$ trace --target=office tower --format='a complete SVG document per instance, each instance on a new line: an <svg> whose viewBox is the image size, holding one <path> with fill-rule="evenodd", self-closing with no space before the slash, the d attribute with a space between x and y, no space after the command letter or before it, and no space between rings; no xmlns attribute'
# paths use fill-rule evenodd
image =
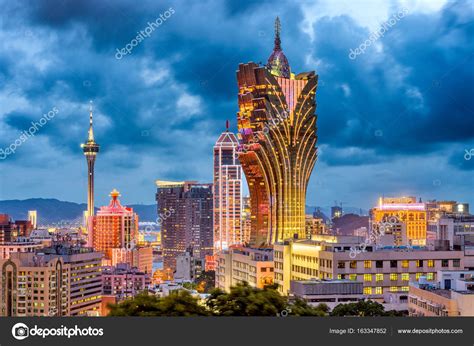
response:
<svg viewBox="0 0 474 346"><path fill-rule="evenodd" d="M76 247L54 246L55 247L40 249L36 253L26 252L12 253L9 259L0 260L0 267L2 271L0 290L0 315L5 316L74 316L99 315L102 291L101 270L101 262L102 254L94 251L90 248Z"/></svg>
<svg viewBox="0 0 474 346"><path fill-rule="evenodd" d="M108 206L101 207L95 216L92 216L89 231L90 241L94 249L98 251L102 251L105 255L106 259L111 260L113 256L112 254L114 249L119 249L124 248L130 250L134 248L137 243L138 237L138 215L134 212L132 208L122 206L118 198L120 194L115 188L110 194L111 200Z"/></svg>
<svg viewBox="0 0 474 346"><path fill-rule="evenodd" d="M34 230L35 229L37 228L37 211L35 210L31 210L29 211L28 212L28 222L29 220L32 226Z"/></svg>
<svg viewBox="0 0 474 346"><path fill-rule="evenodd" d="M208 255L213 255L213 209L212 184L198 184L193 181L178 182L162 181L156 181L157 187L157 193L156 198L158 206L158 215L160 215L164 270L166 277L171 277L176 268L176 257L184 254L188 251L192 252L194 257L204 259Z"/></svg>
<svg viewBox="0 0 474 346"><path fill-rule="evenodd" d="M275 42L273 51L265 67L251 62L239 65L237 76L239 90L238 99L239 107L238 118L239 158L248 183L251 201L252 221L251 244L257 246L274 243L297 235L303 239L305 232L305 205L307 185L317 157L316 144L317 140L316 131L315 99L318 76L313 71L297 74L291 73L290 67L281 47L279 18L275 24Z"/></svg>
<svg viewBox="0 0 474 346"><path fill-rule="evenodd" d="M403 224L406 229L406 238L411 245L425 245L427 236L427 213L425 203L417 202L416 197L404 197L396 198L380 197L378 206L370 210L371 218L370 217L371 226L371 230L378 227L382 224L386 226L387 230L391 224Z"/></svg>
<svg viewBox="0 0 474 346"><path fill-rule="evenodd" d="M86 158L88 170L87 210L87 216L90 217L94 215L94 166L96 157L99 152L99 145L95 142L94 138L93 129L93 120L92 105L90 108L90 118L88 134L88 138L86 142L81 145L84 154Z"/></svg>
<svg viewBox="0 0 474 346"><path fill-rule="evenodd" d="M214 146L214 251L218 252L226 249L230 246L237 244L242 244L244 241L242 233L241 217L242 207L242 176L241 167L237 157L237 151L238 141L235 135L229 131L229 124L227 120L226 127L226 131L221 134Z"/></svg>

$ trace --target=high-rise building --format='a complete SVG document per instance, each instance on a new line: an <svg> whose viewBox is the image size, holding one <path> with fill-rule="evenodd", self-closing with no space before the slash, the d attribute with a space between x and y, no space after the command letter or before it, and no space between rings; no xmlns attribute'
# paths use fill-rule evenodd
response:
<svg viewBox="0 0 474 346"><path fill-rule="evenodd" d="M28 212L28 222L29 220L32 226L34 230L35 229L37 228L37 211L35 210L31 210L29 211Z"/></svg>
<svg viewBox="0 0 474 346"><path fill-rule="evenodd" d="M406 229L406 238L411 245L425 245L427 236L427 213L425 203L417 202L416 197L402 197L398 198L380 197L378 206L371 210L370 227L373 230L380 226L380 224L390 225L402 223Z"/></svg>
<svg viewBox="0 0 474 346"><path fill-rule="evenodd" d="M235 135L229 131L228 121L226 124L226 131L221 134L214 146L214 251L217 252L228 249L229 246L244 243L242 232L241 218L242 206L242 176L241 167L237 157L237 153L238 141Z"/></svg>
<svg viewBox="0 0 474 346"><path fill-rule="evenodd" d="M163 256L164 272L167 277L171 277L176 268L176 260L177 256L185 254L186 251L190 251L195 258L205 259L206 256L213 255L213 209L212 184L199 184L194 181L177 182L163 181L156 181L157 187L157 193L156 198L158 206L158 214L163 215L161 218L161 231Z"/></svg>
<svg viewBox="0 0 474 346"><path fill-rule="evenodd" d="M115 188L110 194L111 200L109 205L101 207L95 216L91 217L92 222L90 222L89 232L90 242L95 250L103 252L106 259L111 260L112 256L113 250L119 248L133 249L138 241L138 215L134 212L132 208L122 206L118 198L120 194Z"/></svg>
<svg viewBox="0 0 474 346"><path fill-rule="evenodd" d="M274 243L297 235L303 238L305 234L305 205L307 185L317 157L316 141L317 143L316 129L315 100L318 77L314 71L295 74L291 72L289 63L281 48L280 31L280 22L278 17L275 24L275 36L274 49L265 67L252 62L238 65L237 78L239 90L238 99L239 107L238 118L239 158L248 183L251 201L252 221L251 244L257 246Z"/></svg>
<svg viewBox="0 0 474 346"><path fill-rule="evenodd" d="M86 142L81 145L84 154L86 158L88 170L87 210L87 216L90 217L94 215L94 166L96 157L99 152L99 145L95 141L93 131L93 120L92 105L90 111L90 118L88 134L88 138Z"/></svg>
<svg viewBox="0 0 474 346"><path fill-rule="evenodd" d="M39 250L35 253L31 252L18 252L10 254L10 259L0 260L1 275L0 290L0 316L72 316L99 315L102 291L101 270L101 262L102 254L94 251L90 248L76 247L66 247L58 245L53 247Z"/></svg>

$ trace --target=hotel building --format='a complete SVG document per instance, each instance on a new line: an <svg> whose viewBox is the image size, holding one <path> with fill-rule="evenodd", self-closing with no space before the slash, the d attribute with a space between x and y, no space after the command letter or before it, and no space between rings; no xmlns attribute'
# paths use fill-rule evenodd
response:
<svg viewBox="0 0 474 346"><path fill-rule="evenodd" d="M248 183L251 201L252 226L250 244L257 247L268 245L291 238L296 234L303 239L305 235L305 205L307 185L317 157L316 142L316 128L315 101L318 76L313 71L296 74L292 73L287 59L281 48L280 31L280 22L277 17L275 24L275 35L274 48L265 67L252 62L239 65L237 73L239 110L238 121L239 158Z"/></svg>
<svg viewBox="0 0 474 346"><path fill-rule="evenodd" d="M90 230L89 232L90 242L95 250L103 252L106 260L111 260L113 249L124 248L132 250L138 242L138 215L134 213L132 208L122 206L118 198L120 195L118 191L114 189L110 194L111 198L110 205L101 207L95 216L91 217L92 222L89 223Z"/></svg>
<svg viewBox="0 0 474 346"><path fill-rule="evenodd" d="M215 283L216 287L229 292L231 286L234 286L240 283L247 282L250 286L258 288L263 288L264 286L273 284L274 280L273 253L272 249L240 247L235 247L217 254L216 257L216 270Z"/></svg>
<svg viewBox="0 0 474 346"><path fill-rule="evenodd" d="M214 192L213 196L214 200L214 252L217 252L228 249L231 245L241 245L244 241L241 222L242 202L242 172L240 164L237 158L237 151L238 141L235 135L228 130L228 121L226 131L221 134L214 146Z"/></svg>
<svg viewBox="0 0 474 346"><path fill-rule="evenodd" d="M391 198L381 197L379 200L379 205L371 210L371 216L370 220L371 224L370 229L374 230L383 223L397 223L401 232L403 227L405 227L407 241L412 245L426 245L427 233L427 214L426 205L423 203L417 203L416 197L411 197Z"/></svg>
<svg viewBox="0 0 474 346"><path fill-rule="evenodd" d="M156 181L157 187L157 191L156 198L158 206L158 215L161 215L161 238L163 257L163 267L166 278L171 278L176 268L176 259L178 255L183 255L188 251L192 251L193 257L204 259L208 256L213 255L213 207L212 184L199 184L193 181L178 182L160 181Z"/></svg>
<svg viewBox="0 0 474 346"><path fill-rule="evenodd" d="M9 259L0 260L0 265L2 277L0 287L0 316L16 316L20 317L35 316L72 316L99 315L100 309L102 290L101 273L100 269L102 254L89 248L77 248L57 246L56 247L41 249L41 252L33 253L12 253Z"/></svg>
<svg viewBox="0 0 474 346"><path fill-rule="evenodd" d="M283 294L288 294L291 280L330 279L347 279L364 283L363 293L374 298L382 298L387 295L407 301L409 282L418 280L422 276L426 276L428 281L433 282L437 279L435 274L439 270L457 270L464 269L464 261L465 257L463 251L429 251L425 249L389 248L376 249L371 245L366 246L365 251L359 253L354 251L359 245L364 243L364 238L358 237L336 236L317 236L310 240L290 240L274 245L275 281L279 286L278 290Z"/></svg>

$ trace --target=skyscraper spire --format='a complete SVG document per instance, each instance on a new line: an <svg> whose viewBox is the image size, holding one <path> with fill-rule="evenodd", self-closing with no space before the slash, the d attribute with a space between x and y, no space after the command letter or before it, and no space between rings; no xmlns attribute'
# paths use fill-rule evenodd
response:
<svg viewBox="0 0 474 346"><path fill-rule="evenodd" d="M281 50L281 40L280 38L281 24L278 16L277 15L275 22L275 32L274 47L274 51Z"/></svg>
<svg viewBox="0 0 474 346"><path fill-rule="evenodd" d="M88 142L94 142L93 125L93 103L91 99L89 108L90 116L90 121L88 135Z"/></svg>
<svg viewBox="0 0 474 346"><path fill-rule="evenodd" d="M291 73L290 72L290 67L287 59L281 48L281 40L280 36L281 26L279 17L276 17L274 27L275 27L275 31L274 48L272 53L269 58L266 66L269 71L274 75L279 77L290 78Z"/></svg>

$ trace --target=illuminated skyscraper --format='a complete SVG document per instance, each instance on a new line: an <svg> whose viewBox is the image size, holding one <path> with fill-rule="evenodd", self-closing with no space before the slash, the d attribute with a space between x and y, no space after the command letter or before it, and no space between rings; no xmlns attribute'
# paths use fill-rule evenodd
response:
<svg viewBox="0 0 474 346"><path fill-rule="evenodd" d="M242 173L240 163L238 162L237 153L238 142L236 136L228 130L228 121L226 131L221 134L214 146L214 249L215 252L225 250L230 246L243 243L241 222L242 200Z"/></svg>
<svg viewBox="0 0 474 346"><path fill-rule="evenodd" d="M92 105L90 108L90 124L88 132L88 137L87 141L83 144L81 146L83 149L84 154L86 158L88 169L88 183L87 212L87 216L90 217L94 215L94 166L96 157L99 151L99 145L95 142L94 138L93 129L93 122Z"/></svg>
<svg viewBox="0 0 474 346"><path fill-rule="evenodd" d="M275 23L275 40L274 49L265 67L252 62L239 65L237 76L239 91L238 99L239 105L238 119L239 159L247 179L250 194L252 219L251 244L257 246L274 243L297 235L303 239L305 232L305 205L307 185L317 157L316 141L317 143L316 129L315 100L318 77L314 71L297 74L291 73L290 67L281 47L279 18Z"/></svg>
<svg viewBox="0 0 474 346"><path fill-rule="evenodd" d="M212 184L199 184L194 181L175 182L165 181L156 181L157 187L157 191L156 198L158 206L158 213L161 224L161 240L163 252L163 265L166 277L171 277L176 269L176 260L178 256L184 255L187 251L191 253L194 258L204 259L213 254L213 211Z"/></svg>
<svg viewBox="0 0 474 346"><path fill-rule="evenodd" d="M114 250L124 249L125 250L133 250L138 241L138 215L134 212L132 208L122 206L118 198L120 195L118 191L114 189L110 194L111 200L109 205L101 207L96 216L91 217L90 229L89 234L90 242L95 250L103 252L107 260L112 260L114 254Z"/></svg>

